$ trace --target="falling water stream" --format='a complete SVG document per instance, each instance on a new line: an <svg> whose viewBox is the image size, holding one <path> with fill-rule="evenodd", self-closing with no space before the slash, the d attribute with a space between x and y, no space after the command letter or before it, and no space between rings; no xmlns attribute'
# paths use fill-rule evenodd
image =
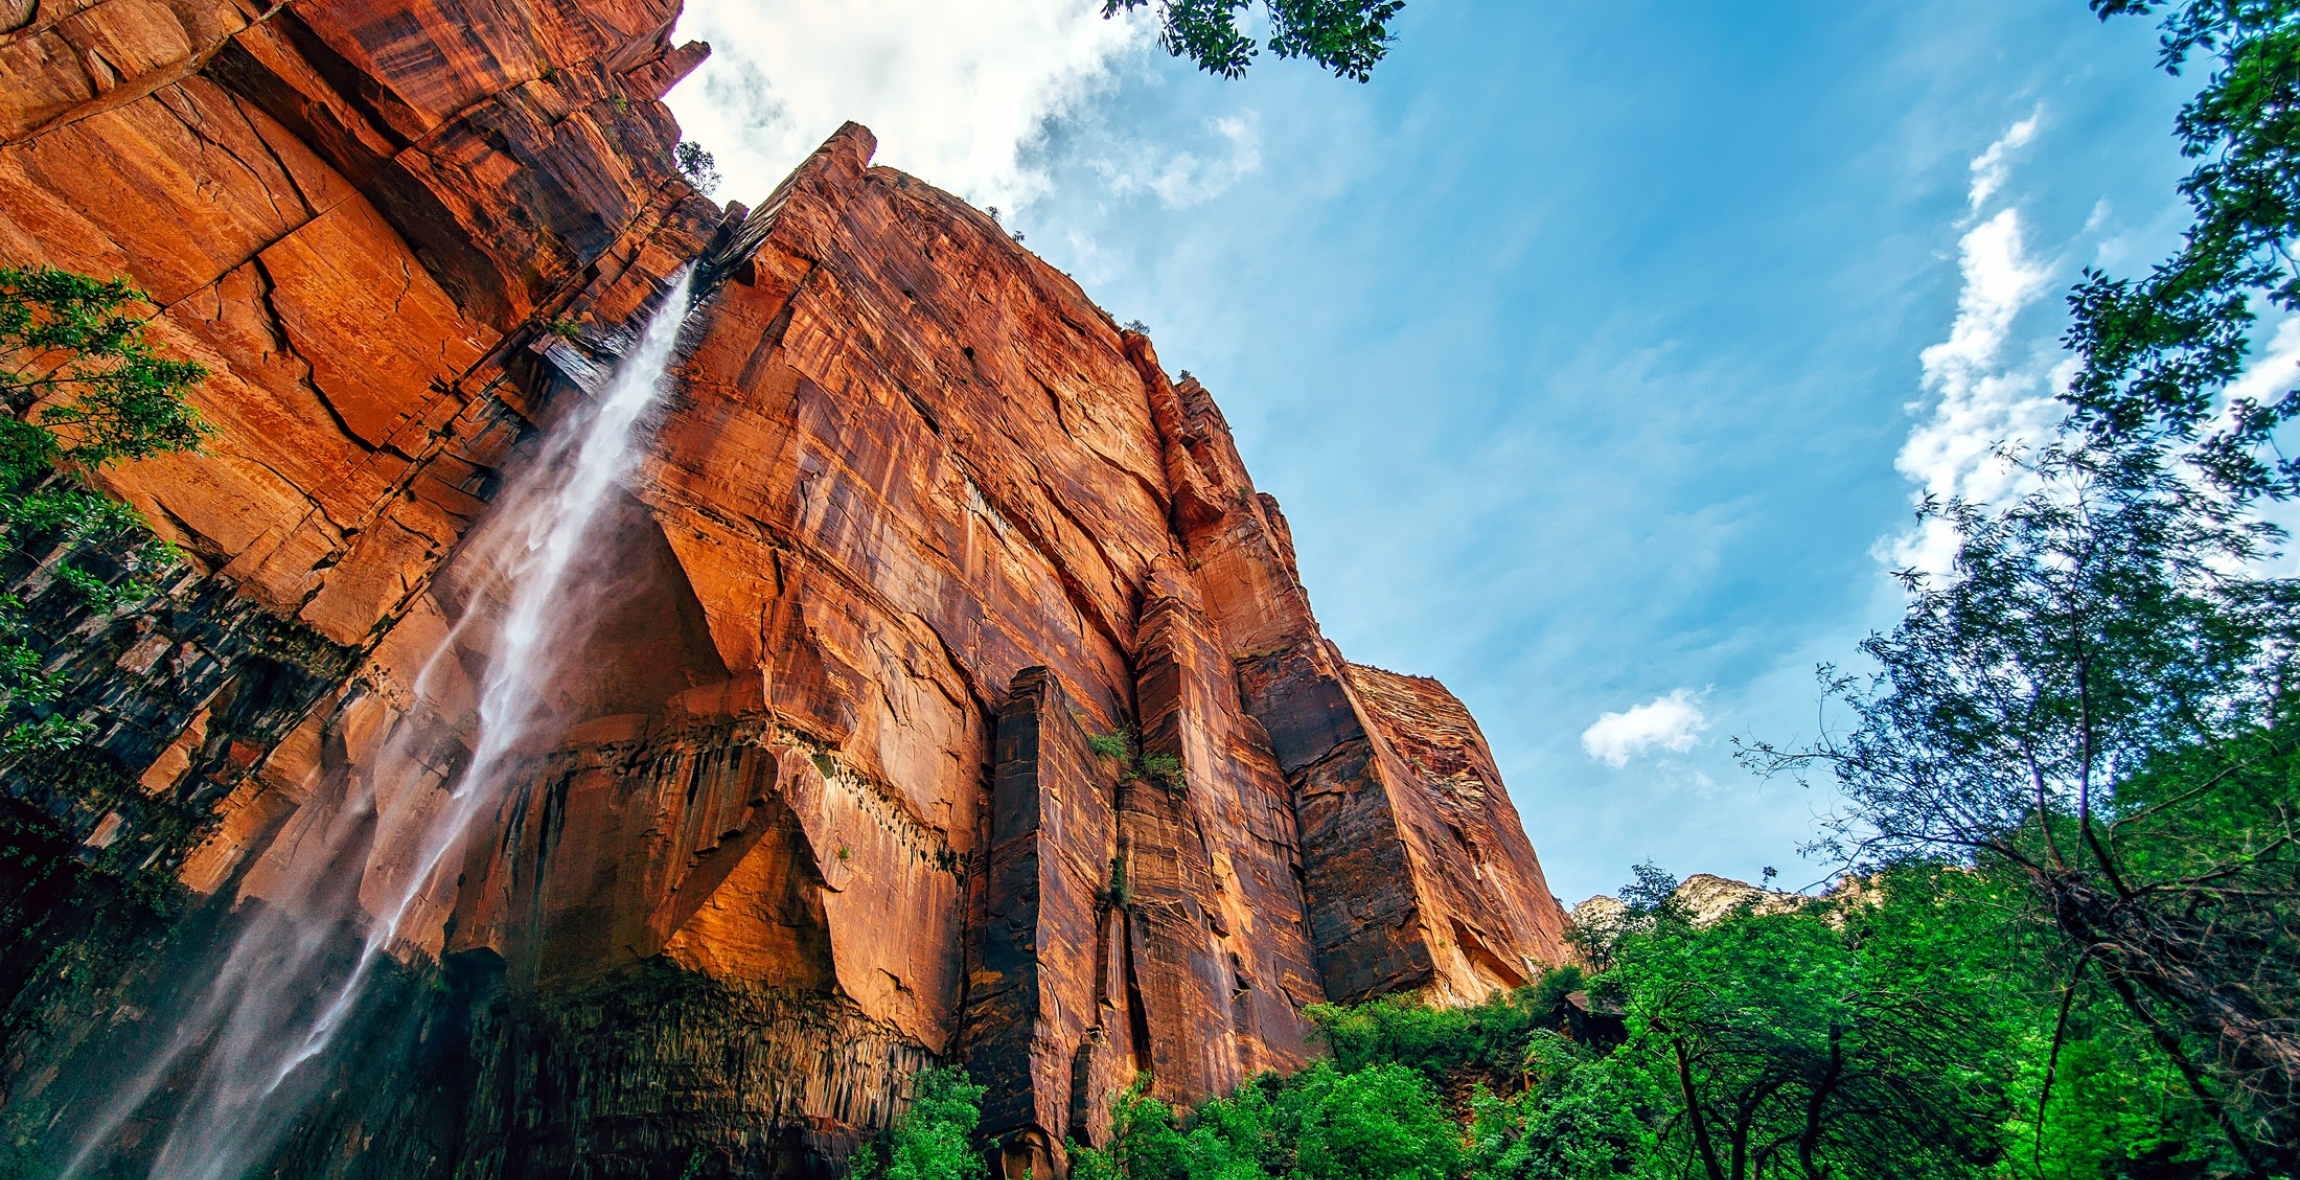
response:
<svg viewBox="0 0 2300 1180"><path fill-rule="evenodd" d="M682 270L606 388L551 431L538 455L512 478L457 562L476 569L474 597L496 596L492 610L473 602L429 658L414 687L419 702L435 698L436 680L452 674L456 650L480 638L487 655L461 771L443 777L422 755L441 735L405 723L386 740L356 787L334 807L305 805L282 834L298 876L269 891L161 1047L117 1088L86 1128L64 1177L86 1175L116 1150L122 1129L166 1081L182 1092L151 1165L152 1180L237 1180L277 1143L321 1085L316 1065L347 1025L407 922L439 899L438 874L475 820L497 810L522 759L557 736L544 691L580 647L615 588L614 563L597 554L603 523L639 448L641 422L664 388L690 298L691 274ZM361 936L356 957L345 954L347 931Z"/></svg>

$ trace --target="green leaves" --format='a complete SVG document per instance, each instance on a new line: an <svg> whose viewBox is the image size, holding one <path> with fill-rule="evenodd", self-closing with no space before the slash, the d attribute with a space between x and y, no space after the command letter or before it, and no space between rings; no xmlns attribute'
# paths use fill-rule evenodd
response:
<svg viewBox="0 0 2300 1180"><path fill-rule="evenodd" d="M1456 1172L1459 1153L1456 1133L1443 1114L1429 1085L1415 1072L1394 1064L1377 1065L1346 1075L1320 1063L1305 1071L1272 1102L1280 1148L1291 1142L1294 1173L1309 1180L1443 1180Z"/></svg>
<svg viewBox="0 0 2300 1180"><path fill-rule="evenodd" d="M963 1070L953 1067L935 1067L921 1072L913 1077L913 1099L910 1107L897 1117L883 1137L858 1149L850 1164L850 1175L857 1180L976 1180L987 1175L987 1165L970 1140L979 1120L979 1103L986 1089L970 1082Z"/></svg>
<svg viewBox="0 0 2300 1180"><path fill-rule="evenodd" d="M1340 77L1366 82L1373 67L1385 56L1391 38L1387 25L1403 8L1402 0L1369 3L1364 0L1271 0L1268 6L1272 29L1268 47L1280 58L1306 58Z"/></svg>
<svg viewBox="0 0 2300 1180"><path fill-rule="evenodd" d="M1128 728L1105 733L1089 734L1087 739L1088 751L1101 760L1116 762L1127 779L1155 783L1174 795L1187 794L1188 780L1184 766L1177 756L1165 754L1148 754L1142 751L1136 735Z"/></svg>
<svg viewBox="0 0 2300 1180"><path fill-rule="evenodd" d="M2276 430L2300 412L2300 395L2290 390L2264 401L2236 400L2221 415L2218 401L2245 364L2258 299L2286 312L2300 311L2300 268L2292 249L2300 229L2300 4L2290 0L2195 0L2167 5L2148 0L2091 0L2101 17L2163 13L2160 66L2176 75L2199 53L2216 57L2215 69L2175 122L2182 153L2199 162L2180 188L2195 214L2180 250L2141 280L2119 279L2089 269L2070 297L2072 324L2063 341L2082 361L2067 395L2082 427L2120 440L2196 443L2193 461L2215 484L2242 496L2300 494L2300 458L2284 456L2273 444Z"/></svg>
<svg viewBox="0 0 2300 1180"><path fill-rule="evenodd" d="M1975 1176L1996 1152L1991 1128L2005 1109L2002 1088L1992 1081L2005 1047L1987 996L1968 973L1953 969L1967 954L1954 944L1924 938L1900 919L1902 911L1926 909L1923 894L1898 887L1876 901L1896 914L1890 921L1861 899L1844 900L1833 912L1739 913L1704 927L1669 917L1625 937L1610 981L1627 1009L1631 1045L1622 1051L1651 1061L1656 1078L1673 1086L1680 1118L1667 1126L1662 1139L1715 1161L1726 1176L1768 1157L1805 1175Z"/></svg>
<svg viewBox="0 0 2300 1180"><path fill-rule="evenodd" d="M2120 1005L2128 1039L2168 1061L2248 1170L2272 1172L2300 1161L2300 953L2300 841L2283 766L2300 742L2289 690L2300 645L2300 581L2258 575L2255 563L2281 535L2249 513L2245 490L2209 487L2185 472L2159 424L2121 435L2097 418L2078 420L2062 442L2020 462L2032 490L2007 507L1928 503L1923 514L1948 525L1958 542L1954 571L1942 580L1909 575L1910 602L1899 624L1861 644L1878 671L1867 680L1824 673L1827 690L1846 706L1854 724L1799 752L1752 745L1746 761L1766 772L1827 766L1850 809L1831 819L1823 847L1858 870L1946 858L2017 879L2016 908L2038 939L2037 955L2062 975L2089 970Z"/></svg>
<svg viewBox="0 0 2300 1180"><path fill-rule="evenodd" d="M1465 1151L1465 1172L1478 1180L1608 1180L1613 1177L1651 1174L1659 1144L1649 1118L1655 1097L1626 1059L1600 1058L1576 1047L1556 1033L1536 1033L1529 1054L1538 1053L1561 1066L1548 1072L1538 1085L1505 1098L1481 1088L1472 1095L1469 1143Z"/></svg>
<svg viewBox="0 0 2300 1180"><path fill-rule="evenodd" d="M75 476L112 463L195 447L207 431L183 395L206 374L197 364L157 357L145 339L143 321L130 313L145 297L124 280L101 280L40 267L0 269L0 448L0 542L29 585L60 585L80 606L99 611L119 610L148 592L155 576L178 563L175 551L149 534L135 511L79 484ZM91 731L88 723L46 712L62 695L33 643L27 604L13 596L0 600L0 695L6 716L0 723L0 752L14 755L71 748Z"/></svg>
<svg viewBox="0 0 2300 1180"><path fill-rule="evenodd" d="M1562 1019L1563 995L1581 985L1580 970L1566 966L1551 972L1530 988L1496 994L1472 1007L1431 1006L1411 995L1386 996L1354 1006L1313 1005L1304 1010L1339 1068L1349 1071L1387 1063L1413 1068L1433 1085L1444 1085L1456 1078L1473 1077L1495 1084L1514 1082L1522 1067L1527 1037L1536 1029L1557 1028Z"/></svg>
<svg viewBox="0 0 2300 1180"><path fill-rule="evenodd" d="M157 357L145 341L142 320L128 313L144 296L123 280L99 280L46 267L0 269L0 401L11 419L0 431L0 477L16 483L43 475L50 464L60 461L86 469L195 447L207 431L182 395L207 374L196 364Z"/></svg>
<svg viewBox="0 0 2300 1180"><path fill-rule="evenodd" d="M1104 1149L1072 1147L1079 1180L1388 1180L1583 1180L1627 1176L1746 1180L1774 1176L1969 1178L1997 1175L2013 1123L2010 1087L2027 1030L2050 1024L2051 1012L2003 979L2000 900L1990 879L1933 867L1903 871L1844 897L1771 914L1745 909L1709 923L1647 898L1643 921L1618 936L1615 966L1591 979L1573 967L1470 1008L1431 1005L1408 995L1308 1010L1331 1054L1290 1078L1264 1077L1182 1115L1148 1098L1140 1082L1114 1105L1115 1139ZM1582 987L1611 996L1628 1018L1628 1040L1579 1043L1566 1036L1565 996ZM1656 889L1668 876L1648 866L1644 884Z"/></svg>
<svg viewBox="0 0 2300 1180"><path fill-rule="evenodd" d="M1266 47L1241 29L1242 15L1249 11L1254 0L1159 0L1162 46L1173 56L1190 60L1208 73L1227 78L1240 78L1264 47L1278 57L1307 59L1339 77L1365 82L1385 55L1392 38L1388 25L1403 8L1403 0L1263 0L1263 13L1269 27ZM1148 6L1152 0L1104 0L1104 17Z"/></svg>
<svg viewBox="0 0 2300 1180"><path fill-rule="evenodd" d="M1113 1141L1104 1149L1073 1145L1074 1175L1081 1180L1268 1180L1273 1177L1300 1177L1306 1180L1445 1180L1459 1173L1460 1132L1438 1103L1433 1089L1416 1071L1390 1062L1345 1072L1321 1060L1288 1079L1267 1075L1250 1082L1231 1096L1207 1100L1192 1113L1187 1130L1178 1125L1172 1109L1148 1096L1145 1078L1113 1102Z"/></svg>

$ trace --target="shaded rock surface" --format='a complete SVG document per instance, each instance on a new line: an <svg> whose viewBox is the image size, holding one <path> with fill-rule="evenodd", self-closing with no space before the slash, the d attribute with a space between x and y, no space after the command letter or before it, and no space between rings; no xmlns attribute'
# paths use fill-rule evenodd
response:
<svg viewBox="0 0 2300 1180"><path fill-rule="evenodd" d="M369 794L436 791L458 761L485 629L454 628L496 593L463 555L506 466L590 387L672 271L708 259L673 397L600 556L627 576L552 704L570 723L462 847L400 949L402 1012L368 1034L377 1051L283 1147L276 1174L367 1176L769 1175L822 1173L900 1106L907 1074L935 1060L965 1061L990 1088L984 1121L1009 1175L1060 1171L1065 1141L1106 1135L1107 1097L1145 1070L1160 1096L1190 1101L1309 1057L1302 1007L1405 990L1470 1002L1563 960L1566 926L1474 720L1437 682L1349 664L1317 628L1277 503L1253 487L1214 400L978 211L905 174L872 165L869 132L844 127L755 210L710 203L671 166L678 131L658 99L706 50L668 42L676 0L379 0L262 6L230 0L44 0L0 48L0 261L129 276L151 293L160 345L211 369L198 406L219 431L206 451L127 466L105 479L194 559L157 607L105 617L59 611L51 657L97 730L98 791L47 764L6 767L6 798L81 856L171 875L204 904L174 927L139 931L96 990L23 969L9 1028L6 1101L19 1112L68 1106L72 1061L124 1051L153 1020L146 1008L235 905L259 905L313 845L298 834ZM31 917L12 935L26 953L85 943L101 923ZM411 766L376 764L397 732L429 734ZM353 868L375 882L407 868L375 857Z"/></svg>

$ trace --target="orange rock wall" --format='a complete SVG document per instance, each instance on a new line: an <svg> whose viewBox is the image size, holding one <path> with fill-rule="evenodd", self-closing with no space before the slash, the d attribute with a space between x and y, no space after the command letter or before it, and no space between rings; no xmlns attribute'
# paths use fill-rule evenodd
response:
<svg viewBox="0 0 2300 1180"><path fill-rule="evenodd" d="M492 593L467 544L507 461L579 396L583 368L687 260L711 260L676 391L605 551L629 584L553 696L570 721L432 893L406 952L495 983L470 1032L476 1068L457 1150L504 1175L564 1175L580 1142L601 1174L644 1174L703 1149L715 1173L824 1167L891 1112L906 1074L936 1057L973 1065L1008 1175L1060 1171L1064 1140L1105 1134L1108 1096L1145 1069L1162 1097L1190 1101L1309 1057L1302 1007L1408 989L1468 1002L1561 960L1564 925L1474 722L1436 682L1349 665L1318 632L1276 501L1254 490L1214 401L982 213L898 171L870 166L870 133L845 127L754 211L712 206L669 167L678 130L656 100L704 51L667 43L675 1L331 0L268 7L189 0L50 0L0 47L0 262L129 275L151 292L162 346L210 367L199 408L219 430L207 451L126 467L107 479L200 562L176 596L205 605L200 664L186 624L118 624L119 667L184 667L163 707L86 688L124 774L208 823L180 878L198 891L263 898L361 788L417 801L449 776L485 638L450 631ZM293 635L251 647L239 610ZM132 840L138 812L81 819ZM376 852L369 885L403 869Z"/></svg>

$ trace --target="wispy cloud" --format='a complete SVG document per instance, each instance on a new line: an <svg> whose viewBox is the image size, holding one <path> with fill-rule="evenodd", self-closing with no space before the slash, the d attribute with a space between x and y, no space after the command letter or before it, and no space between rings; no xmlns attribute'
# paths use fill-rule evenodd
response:
<svg viewBox="0 0 2300 1180"><path fill-rule="evenodd" d="M2235 422L2228 410L2238 401L2265 403L2276 400L2300 384L2300 316L2279 322L2268 345L2247 367L2241 376L2227 387L2216 425L2223 428Z"/></svg>
<svg viewBox="0 0 2300 1180"><path fill-rule="evenodd" d="M1151 193L1168 208L1188 208L1210 201L1261 167L1261 155L1255 115L1248 113L1206 119L1204 126L1214 149L1203 155L1193 149L1165 150L1146 144L1136 145L1132 158L1122 162L1103 159L1092 164L1115 194Z"/></svg>
<svg viewBox="0 0 2300 1180"><path fill-rule="evenodd" d="M1970 207L1974 213L1980 212L2002 188L2009 175L2009 156L2015 150L2025 146L2032 140L2037 129L2040 113L2032 113L2029 117L2014 124L1970 164L1972 179L1968 194Z"/></svg>
<svg viewBox="0 0 2300 1180"><path fill-rule="evenodd" d="M1656 750L1680 753L1691 751L1710 722L1698 704L1695 694L1682 688L1622 712L1605 712L1581 734L1581 746L1589 756L1618 769L1633 759Z"/></svg>
<svg viewBox="0 0 2300 1180"><path fill-rule="evenodd" d="M1102 19L1100 0L985 0L964 4L933 4L904 0L689 0L677 34L711 42L713 56L669 98L687 136L713 151L724 179L721 197L756 202L842 121L867 123L880 139L879 159L979 203L1020 207L1044 189L1045 177L1024 162L1024 151L1047 127L1111 82L1112 62L1148 42L1153 33L1144 11L1114 20Z"/></svg>
<svg viewBox="0 0 2300 1180"><path fill-rule="evenodd" d="M2010 176L2013 154L2035 136L2039 116L2034 114L2016 123L1971 162L1968 201L1972 219L1959 244L1960 291L1957 316L1948 338L1921 351L1923 385L1931 400L1931 415L1912 432L1896 459L1896 467L1931 495L1997 502L2017 491L2018 473L1993 458L1997 443L2041 440L2061 415L2054 394L2066 380L2065 359L2050 351L2025 347L2008 359L2019 318L2046 293L2054 277L2050 266L2030 254L2017 205L1996 207ZM1933 573L1945 572L1953 552L1953 541L1937 521L1895 538L1888 551L1894 563Z"/></svg>

